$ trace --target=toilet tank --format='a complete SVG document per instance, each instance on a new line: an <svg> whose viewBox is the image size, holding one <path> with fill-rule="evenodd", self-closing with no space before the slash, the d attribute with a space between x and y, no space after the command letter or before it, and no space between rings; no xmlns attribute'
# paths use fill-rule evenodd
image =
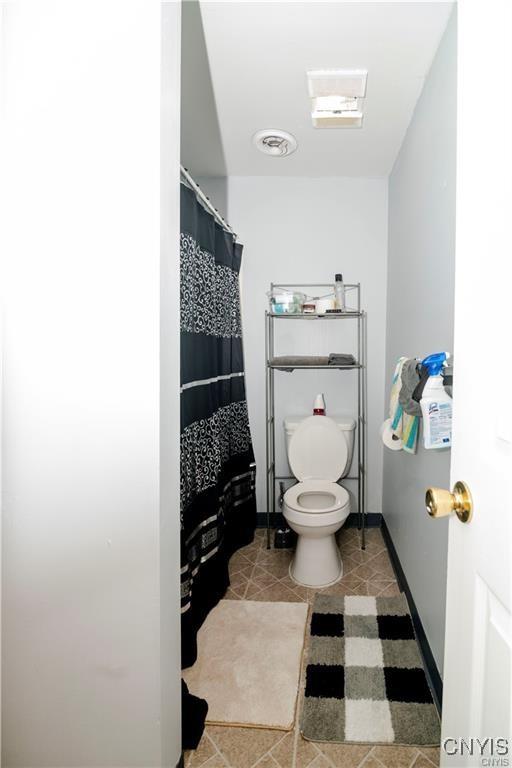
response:
<svg viewBox="0 0 512 768"><path fill-rule="evenodd" d="M344 435L348 448L346 465L342 473L341 477L345 477L349 471L353 457L354 443L354 439L356 423L355 419L347 415L333 414L328 416L331 420L335 422ZM307 415L291 415L286 417L283 422L285 433L286 450L288 455L289 442L292 435L298 426L304 419L308 418L310 414Z"/></svg>

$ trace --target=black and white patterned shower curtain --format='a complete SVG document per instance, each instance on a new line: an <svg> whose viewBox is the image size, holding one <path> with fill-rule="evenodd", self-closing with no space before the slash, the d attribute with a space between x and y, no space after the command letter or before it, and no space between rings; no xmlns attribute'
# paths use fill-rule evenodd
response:
<svg viewBox="0 0 512 768"><path fill-rule="evenodd" d="M182 661L184 668L194 663L197 654L196 633L211 608L221 599L229 585L228 562L234 551L252 541L256 522L255 485L255 466L249 424L245 390L239 282L242 248L197 201L194 191L181 184L181 537Z"/></svg>

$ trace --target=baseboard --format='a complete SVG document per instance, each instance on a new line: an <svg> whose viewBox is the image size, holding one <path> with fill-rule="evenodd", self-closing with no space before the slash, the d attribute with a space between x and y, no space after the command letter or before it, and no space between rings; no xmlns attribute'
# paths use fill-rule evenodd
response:
<svg viewBox="0 0 512 768"><path fill-rule="evenodd" d="M382 517L381 513L374 513L368 512L366 518L366 527L380 527L382 522ZM359 523L359 518L357 513L350 513L345 523L345 527L358 527ZM257 513L257 528L267 528L267 513ZM271 528L275 528L277 526L278 514L276 513L270 515L270 522Z"/></svg>
<svg viewBox="0 0 512 768"><path fill-rule="evenodd" d="M387 545L390 557L396 576L399 587L405 593L408 603L416 635L424 662L425 670L433 695L435 704L441 716L442 708L443 682L438 669L409 586L388 528L383 517L381 528L384 539Z"/></svg>
<svg viewBox="0 0 512 768"><path fill-rule="evenodd" d="M381 527L382 521L382 513L376 513L368 512L366 515L366 527L369 528L377 527L377 528ZM359 515L356 513L350 513L345 523L345 527L359 527Z"/></svg>

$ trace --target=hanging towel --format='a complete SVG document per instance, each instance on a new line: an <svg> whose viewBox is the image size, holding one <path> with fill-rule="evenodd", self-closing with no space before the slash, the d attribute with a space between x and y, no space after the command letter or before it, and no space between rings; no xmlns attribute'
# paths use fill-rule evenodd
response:
<svg viewBox="0 0 512 768"><path fill-rule="evenodd" d="M329 362L329 358L325 356L304 356L297 355L293 356L279 356L272 358L271 363L280 370L291 372L297 366L327 366Z"/></svg>
<svg viewBox="0 0 512 768"><path fill-rule="evenodd" d="M401 380L402 384L399 395L399 402L405 413L414 416L421 416L421 408L419 402L413 398L413 394L420 381L420 376L418 372L419 362L416 358L406 359L402 367L401 376Z"/></svg>
<svg viewBox="0 0 512 768"><path fill-rule="evenodd" d="M409 359L405 357L400 357L397 363L393 377L390 398L390 409L389 413L391 422L391 429L394 434L402 440L402 446L405 451L412 454L416 453L419 424L419 417L410 415L405 412L399 400L400 393L402 386L402 370L404 365Z"/></svg>
<svg viewBox="0 0 512 768"><path fill-rule="evenodd" d="M355 365L356 361L354 356L352 354L340 353L332 353L329 355L328 362L329 365L344 365L348 366L351 365Z"/></svg>

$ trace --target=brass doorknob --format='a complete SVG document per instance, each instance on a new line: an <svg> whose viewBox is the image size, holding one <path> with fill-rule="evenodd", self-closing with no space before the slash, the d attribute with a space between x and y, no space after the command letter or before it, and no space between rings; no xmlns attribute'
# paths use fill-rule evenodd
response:
<svg viewBox="0 0 512 768"><path fill-rule="evenodd" d="M429 515L434 518L439 518L447 516L454 512L462 523L467 523L471 521L473 510L472 496L465 482L457 481L454 486L451 494L448 490L433 487L427 489L425 499L426 508Z"/></svg>

